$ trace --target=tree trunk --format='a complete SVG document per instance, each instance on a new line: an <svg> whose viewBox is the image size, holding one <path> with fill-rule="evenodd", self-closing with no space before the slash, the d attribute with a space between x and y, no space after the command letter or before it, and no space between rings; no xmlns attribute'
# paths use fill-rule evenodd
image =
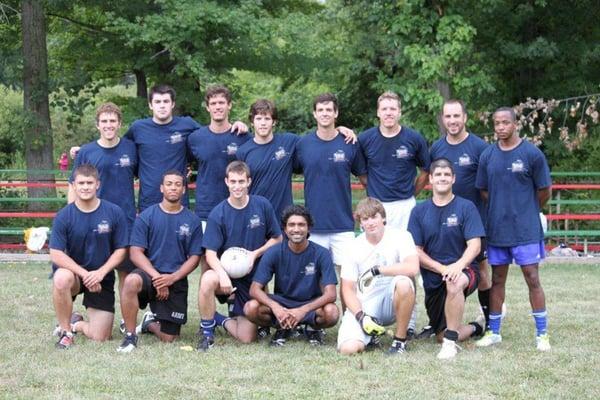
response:
<svg viewBox="0 0 600 400"><path fill-rule="evenodd" d="M440 80L436 82L436 85L440 94L444 100L445 101L449 100L451 97L451 91L450 86L446 81L442 81ZM445 131L441 120L441 113L438 113L437 124L438 122L438 128L440 136L441 136L445 135Z"/></svg>
<svg viewBox="0 0 600 400"><path fill-rule="evenodd" d="M42 2L38 0L22 0L23 70L24 107L26 119L24 132L25 140L25 155L28 173L27 178L28 182L54 183L54 175L47 173L40 174L38 170L49 170L54 169L53 144L49 110L48 87L48 73L46 39L46 23ZM56 197L55 187L47 188L28 187L28 194L29 198L42 197ZM29 210L42 210L44 203L34 202L30 204Z"/></svg>
<svg viewBox="0 0 600 400"><path fill-rule="evenodd" d="M133 72L134 72L136 80L136 93L137 97L147 99L148 94L147 87L147 83L146 76L143 70L136 69L135 68Z"/></svg>

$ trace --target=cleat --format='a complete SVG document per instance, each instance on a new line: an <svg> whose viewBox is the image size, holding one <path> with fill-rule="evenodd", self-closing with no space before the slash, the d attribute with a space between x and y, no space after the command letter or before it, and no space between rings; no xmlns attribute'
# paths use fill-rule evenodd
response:
<svg viewBox="0 0 600 400"><path fill-rule="evenodd" d="M551 347L548 334L541 334L543 335L536 336L536 346L537 350L542 351L550 351Z"/></svg>
<svg viewBox="0 0 600 400"><path fill-rule="evenodd" d="M324 337L325 333L323 329L314 329L311 327L307 326L304 331L305 336L310 345L316 346L320 346L324 344Z"/></svg>
<svg viewBox="0 0 600 400"><path fill-rule="evenodd" d="M122 319L120 320L119 329L122 334L123 334L127 333L126 332L125 322L124 319Z"/></svg>
<svg viewBox="0 0 600 400"><path fill-rule="evenodd" d="M262 340L266 338L270 335L270 327L267 327L259 326L257 330L257 336L258 340Z"/></svg>
<svg viewBox="0 0 600 400"><path fill-rule="evenodd" d="M371 350L377 348L379 348L381 344L381 336L371 336L371 340L370 341L366 346L366 350Z"/></svg>
<svg viewBox="0 0 600 400"><path fill-rule="evenodd" d="M117 352L124 353L129 353L133 351L137 346L138 337L136 334L132 333L128 333L126 334L125 334L124 338L121 344L117 349Z"/></svg>
<svg viewBox="0 0 600 400"><path fill-rule="evenodd" d="M407 341L410 340L415 339L415 329L411 328L408 328L406 334Z"/></svg>
<svg viewBox="0 0 600 400"><path fill-rule="evenodd" d="M396 354L402 354L406 352L406 343L399 340L393 339L392 343L387 352L387 354L393 355Z"/></svg>
<svg viewBox="0 0 600 400"><path fill-rule="evenodd" d="M63 331L61 334L59 341L54 346L58 349L63 349L65 350L71 348L74 343L74 336L72 332Z"/></svg>
<svg viewBox="0 0 600 400"><path fill-rule="evenodd" d="M431 337L435 336L434 328L429 325L428 325L424 327L422 331L415 336L413 337L418 340L423 339L431 338Z"/></svg>
<svg viewBox="0 0 600 400"><path fill-rule="evenodd" d="M287 338L289 338L291 333L291 329L277 329L275 333L270 342L270 346L279 347L281 347L285 345Z"/></svg>
<svg viewBox="0 0 600 400"><path fill-rule="evenodd" d="M444 338L443 339L441 351L437 354L437 358L441 360L449 360L454 358L460 348L456 343L457 342Z"/></svg>
<svg viewBox="0 0 600 400"><path fill-rule="evenodd" d="M486 332L482 338L475 342L476 347L487 347L492 345L497 344L502 342L502 338L500 334L495 334L490 331L486 331Z"/></svg>
<svg viewBox="0 0 600 400"><path fill-rule="evenodd" d="M83 321L84 319L81 313L75 312L73 312L70 319L70 329L73 334L75 334L74 325L78 322ZM61 337L62 331L62 330L58 324L57 324L54 329L52 335L54 336Z"/></svg>
<svg viewBox="0 0 600 400"><path fill-rule="evenodd" d="M140 334L140 333L144 334L149 332L148 328L151 323L157 322L155 318L155 314L151 311L147 311L143 316L141 323L137 326L136 327L136 334Z"/></svg>
<svg viewBox="0 0 600 400"><path fill-rule="evenodd" d="M199 341L197 346L197 350L200 351L206 352L207 351L214 346L214 337L203 335L201 335L201 337Z"/></svg>

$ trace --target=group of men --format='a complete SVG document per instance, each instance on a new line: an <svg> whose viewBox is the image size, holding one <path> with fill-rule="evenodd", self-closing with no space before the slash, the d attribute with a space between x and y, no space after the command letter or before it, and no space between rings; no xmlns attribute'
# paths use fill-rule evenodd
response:
<svg viewBox="0 0 600 400"><path fill-rule="evenodd" d="M466 130L467 113L462 101L446 100L440 117L446 134L429 148L420 133L400 124L401 102L396 93L386 92L378 98L377 115L381 124L356 136L347 128L335 126L339 108L334 94L317 95L312 107L317 129L303 137L290 133L274 134L278 113L272 101L258 100L251 106L249 116L254 135L243 122L230 123L231 95L223 85L208 88L204 103L211 118L209 126L201 126L191 118L174 116L175 91L166 85L153 86L148 97L152 117L134 122L122 139L118 134L122 117L119 108L110 102L97 109L96 122L101 138L79 148L70 182L69 203L55 217L50 244L54 272L53 297L58 323L58 348L69 348L77 331L96 341L110 339L114 315L114 269L118 269L123 339L117 351L130 352L138 346L138 334L151 332L164 342L175 341L187 319L188 275L201 264L198 304L200 316L198 350L206 351L214 346L217 326L244 344L266 336L275 328L270 344L282 347L288 339L302 335L312 344L323 344L324 329L337 325L340 314L336 302L339 269L342 315L336 347L343 354L356 353L378 345L387 325L397 324L388 353L405 353L407 340L415 337L416 277L421 271L429 324L417 337L436 336L442 346L437 358L449 359L457 355L457 341L484 334L475 344L487 346L501 342L500 327L506 277L511 261L520 265L529 288L538 350L549 350L544 293L539 280L538 265L544 256L543 235L537 213L550 196L550 179L547 163L540 150L519 137L514 110L502 107L493 114L497 143L489 145ZM219 258L231 246L247 249L252 271L242 278L230 279ZM463 324L465 298L477 289L485 320ZM197 162L195 213L188 210L186 169L190 160ZM292 205L292 173L303 173L305 206ZM352 212L352 174L366 187L367 195ZM74 297L83 292L88 321L72 310ZM429 183L433 197L417 205L415 196ZM137 218L132 184L137 175L140 186ZM217 301L228 305L228 316L217 312ZM137 312L151 305L137 326ZM486 247L493 273L491 283L486 260ZM354 237L355 222L359 224L363 233ZM268 284L274 280L273 293L269 293Z"/></svg>

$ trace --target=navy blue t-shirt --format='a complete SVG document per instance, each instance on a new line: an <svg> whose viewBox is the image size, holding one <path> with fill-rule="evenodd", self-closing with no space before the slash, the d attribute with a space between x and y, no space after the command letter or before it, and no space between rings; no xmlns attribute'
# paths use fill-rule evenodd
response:
<svg viewBox="0 0 600 400"><path fill-rule="evenodd" d="M157 124L150 118L138 120L131 125L125 136L136 144L138 153L140 186L139 195L139 208L141 212L151 205L160 203L163 198L160 187L164 173L170 170L176 170L186 175L187 160L186 141L191 132L201 127L198 123L189 117L176 117L170 123L163 125ZM183 198L184 205L188 205L187 194Z"/></svg>
<svg viewBox="0 0 600 400"><path fill-rule="evenodd" d="M412 234L415 245L422 247L424 252L433 259L445 265L455 262L462 256L466 248L466 241L478 237L485 237L485 231L478 211L473 203L456 195L451 202L444 206L438 206L430 199L416 205L412 210L407 230ZM437 288L443 283L441 275L421 267L421 272L423 279L423 285L426 291ZM478 264L474 263L472 267L476 270Z"/></svg>
<svg viewBox="0 0 600 400"><path fill-rule="evenodd" d="M172 273L180 269L182 264L188 260L191 255L203 255L201 221L193 212L186 208L175 214L165 212L157 203L142 212L136 220L129 245L144 248L146 255L156 270L161 273Z"/></svg>
<svg viewBox="0 0 600 400"><path fill-rule="evenodd" d="M97 141L91 142L82 146L78 153L73 165L73 171L79 166L83 164L91 164L98 170L100 182L100 186L97 194L98 198L107 200L121 207L128 219L130 231L136 216L134 188L134 178L137 174L138 162L137 152L135 144L128 139L122 138L116 146L111 148L106 148L99 145ZM72 173L68 181L73 182L73 177Z"/></svg>
<svg viewBox="0 0 600 400"><path fill-rule="evenodd" d="M242 209L238 209L231 206L227 199L218 204L209 214L203 240L203 247L208 250L213 250L220 257L225 250L231 247L241 247L248 250L253 251L263 246L269 239L278 237L281 233L280 227L272 207L268 200L261 196L250 195L248 204ZM252 273L241 279L251 283Z"/></svg>
<svg viewBox="0 0 600 400"><path fill-rule="evenodd" d="M357 138L367 163L368 171L367 195L384 202L390 202L409 198L413 196L415 191L415 181L417 174L417 167L427 171L429 168L430 160L427 142L420 133L402 125L400 134L390 138L384 137L378 127L371 128L361 133Z"/></svg>
<svg viewBox="0 0 600 400"><path fill-rule="evenodd" d="M308 247L302 252L298 254L289 249L288 240L284 241L268 249L263 256L257 268L253 278L254 281L266 286L275 274L274 294L299 302L304 302L312 300L322 295L322 286L338 284L332 259L329 251L323 247L310 241Z"/></svg>
<svg viewBox="0 0 600 400"><path fill-rule="evenodd" d="M466 139L458 144L451 144L443 137L437 140L430 149L431 161L441 158L445 158L452 162L456 178L456 182L453 186L453 193L474 203L480 212L483 220L485 221L485 210L484 203L480 194L480 190L476 188L475 184L480 157L482 153L488 146L486 142L474 134L469 133Z"/></svg>
<svg viewBox="0 0 600 400"><path fill-rule="evenodd" d="M229 191L224 181L226 167L232 161L236 160L236 154L239 147L250 139L250 135L238 135L230 131L218 134L211 131L208 126L203 126L192 133L188 139L188 151L198 162L198 170L195 194L195 212L202 220L206 220L211 210L220 202L229 197Z"/></svg>
<svg viewBox="0 0 600 400"><path fill-rule="evenodd" d="M53 221L52 233L50 239L49 248L62 251L83 268L89 271L97 270L108 260L115 250L127 247L129 238L128 233L127 221L123 212L120 207L105 200L101 200L98 208L91 212L83 212L73 203L66 206L57 213ZM105 278L114 281L114 274L108 274Z"/></svg>
<svg viewBox="0 0 600 400"><path fill-rule="evenodd" d="M538 198L538 190L549 187L551 183L549 168L544 154L536 147L524 139L516 148L505 152L499 148L497 143L490 146L482 153L476 181L477 188L488 191L487 234L487 243L497 247L508 247L536 243L544 239L544 235L539 216L540 209Z"/></svg>
<svg viewBox="0 0 600 400"><path fill-rule="evenodd" d="M247 163L251 171L252 181L250 188L250 193L263 196L269 200L273 206L277 217L280 218L285 208L293 203L292 188L291 184L293 169L293 156L300 137L291 133L274 134L273 140L266 144L258 144L253 140L249 140L238 149L237 158Z"/></svg>
<svg viewBox="0 0 600 400"><path fill-rule="evenodd" d="M315 233L334 233L354 231L354 221L352 215L352 205L351 174L358 176L366 174L367 170L365 160L357 144L346 144L343 136L339 133L333 140L327 141L323 140L317 136L315 131L301 138L296 147L295 169L302 169L305 178L304 185L305 204L312 214L314 221L314 227L310 230Z"/></svg>

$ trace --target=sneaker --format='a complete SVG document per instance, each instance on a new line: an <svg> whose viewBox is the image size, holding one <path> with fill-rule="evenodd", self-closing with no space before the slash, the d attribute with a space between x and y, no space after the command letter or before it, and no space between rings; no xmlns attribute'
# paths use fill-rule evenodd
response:
<svg viewBox="0 0 600 400"><path fill-rule="evenodd" d="M394 339L390 347L387 352L389 354L402 354L406 352L406 343L399 340Z"/></svg>
<svg viewBox="0 0 600 400"><path fill-rule="evenodd" d="M54 346L58 349L69 349L74 343L74 336L72 332L62 331L61 334L59 341Z"/></svg>
<svg viewBox="0 0 600 400"><path fill-rule="evenodd" d="M210 336L202 335L199 341L197 346L197 350L200 351L206 352L207 351L214 346L214 337Z"/></svg>
<svg viewBox="0 0 600 400"><path fill-rule="evenodd" d="M287 339L290 335L290 329L277 329L273 337L270 342L270 345L276 347L281 347L285 345Z"/></svg>
<svg viewBox="0 0 600 400"><path fill-rule="evenodd" d="M132 333L128 333L124 335L124 338L121 344L117 349L117 352L124 353L128 353L134 350L137 346L138 336Z"/></svg>
<svg viewBox="0 0 600 400"><path fill-rule="evenodd" d="M78 322L83 321L84 319L82 314L77 312L73 312L70 319L70 329L73 334L75 334L74 325ZM62 330L58 324L57 324L54 329L52 335L54 336L61 337L62 331Z"/></svg>
<svg viewBox="0 0 600 400"><path fill-rule="evenodd" d="M383 336L371 336L371 338L369 342L366 346L366 350L371 350L377 348L379 348L381 343L381 337Z"/></svg>
<svg viewBox="0 0 600 400"><path fill-rule="evenodd" d="M262 340L266 338L270 335L270 327L267 327L259 326L257 330L257 336L258 340Z"/></svg>
<svg viewBox="0 0 600 400"><path fill-rule="evenodd" d="M435 333L433 327L429 325L428 325L424 327L422 331L415 336L413 337L418 340L422 339L426 339L435 336Z"/></svg>
<svg viewBox="0 0 600 400"><path fill-rule="evenodd" d="M537 350L542 351L550 351L551 347L548 334L541 334L543 335L536 336L536 344Z"/></svg>
<svg viewBox="0 0 600 400"><path fill-rule="evenodd" d="M306 338L310 345L316 346L320 346L324 344L324 337L325 333L323 329L314 329L310 327L307 326L304 331Z"/></svg>
<svg viewBox="0 0 600 400"><path fill-rule="evenodd" d="M122 319L120 320L119 329L122 334L123 334L127 333L126 332L125 322L124 319Z"/></svg>
<svg viewBox="0 0 600 400"><path fill-rule="evenodd" d="M475 342L476 347L487 347L491 345L497 344L502 342L502 338L500 334L495 334L488 330L484 335L482 338Z"/></svg>
<svg viewBox="0 0 600 400"><path fill-rule="evenodd" d="M441 360L446 360L453 359L456 355L460 347L455 343L457 342L444 338L443 337L442 347L440 351L436 357Z"/></svg>
<svg viewBox="0 0 600 400"><path fill-rule="evenodd" d="M150 324L156 321L155 316L155 314L151 311L147 311L143 316L141 323L137 326L136 327L136 334L140 334L140 333L144 334L149 332L148 328Z"/></svg>

